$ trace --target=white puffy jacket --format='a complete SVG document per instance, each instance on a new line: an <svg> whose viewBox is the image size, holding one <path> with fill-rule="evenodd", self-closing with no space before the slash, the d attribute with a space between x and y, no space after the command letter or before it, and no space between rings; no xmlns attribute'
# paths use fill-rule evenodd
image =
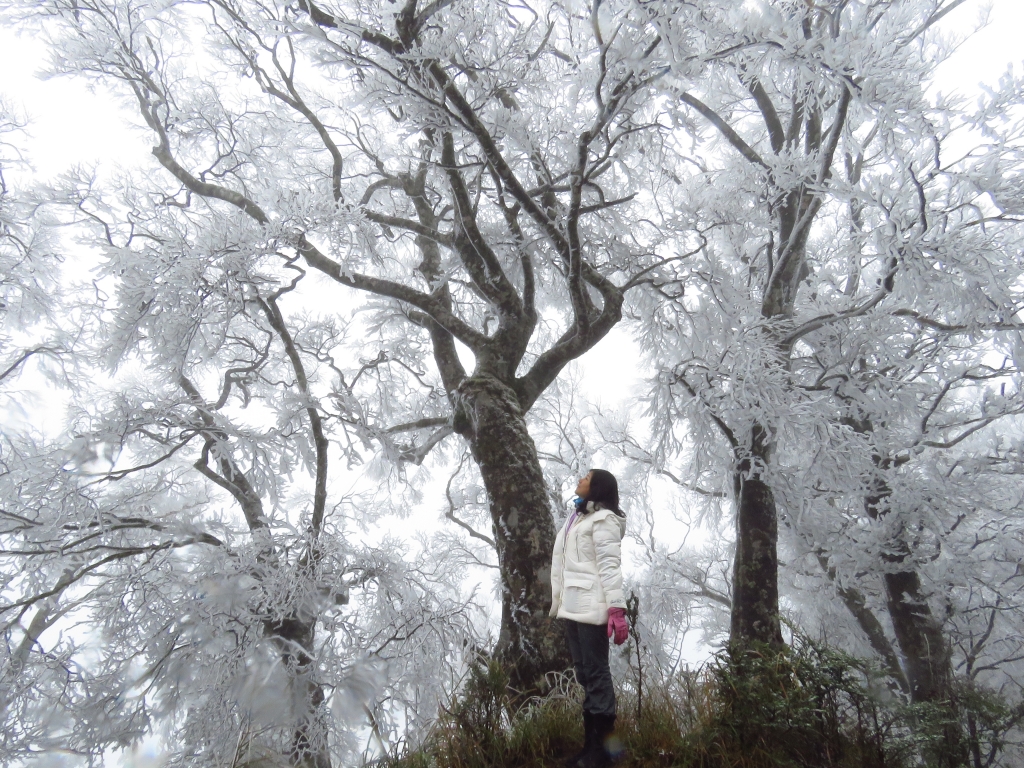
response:
<svg viewBox="0 0 1024 768"><path fill-rule="evenodd" d="M588 514L576 517L570 529L565 530L572 516L563 525L555 540L551 569L552 601L550 616L590 624L600 625L607 623L609 607L625 608L621 570L621 540L625 530L625 520L613 511L593 502L588 502Z"/></svg>

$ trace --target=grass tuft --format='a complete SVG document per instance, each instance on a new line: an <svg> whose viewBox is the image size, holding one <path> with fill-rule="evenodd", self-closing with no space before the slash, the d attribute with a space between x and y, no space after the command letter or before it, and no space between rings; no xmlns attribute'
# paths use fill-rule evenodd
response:
<svg viewBox="0 0 1024 768"><path fill-rule="evenodd" d="M617 735L627 750L617 765L624 768L905 768L922 765L929 735L920 711L868 690L869 675L861 662L845 654L803 639L786 649L749 648L741 652L723 651L698 671L684 671L671 679L645 682L640 712L634 690L619 691ZM443 712L425 741L417 748L380 761L381 768L555 768L582 744L581 690L571 678L556 679L548 696L521 703L507 692L508 678L497 663L483 660L475 664L460 696Z"/></svg>

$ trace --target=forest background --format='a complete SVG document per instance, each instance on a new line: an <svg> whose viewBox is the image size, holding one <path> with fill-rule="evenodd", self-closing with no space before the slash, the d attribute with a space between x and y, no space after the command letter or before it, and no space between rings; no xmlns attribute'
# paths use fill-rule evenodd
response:
<svg viewBox="0 0 1024 768"><path fill-rule="evenodd" d="M856 2L351 5L68 3L8 5L25 37L4 51L26 75L48 51L58 78L35 95L5 110L3 216L3 482L4 760L59 764L104 758L148 739L175 764L229 763L240 751L290 755L295 764L348 764L418 739L478 651L495 652L522 691L565 664L563 645L546 620L546 558L575 478L597 464L619 472L630 513L629 572L641 607L638 638L650 667L666 678L722 642L782 644L795 630L878 661L895 695L917 702L942 701L957 680L1021 703L1019 343L1022 85L985 32L955 50L980 11L976 2ZM996 32L1012 30L1016 3L995 4ZM1016 723L1008 724L1001 759L1013 760Z"/></svg>

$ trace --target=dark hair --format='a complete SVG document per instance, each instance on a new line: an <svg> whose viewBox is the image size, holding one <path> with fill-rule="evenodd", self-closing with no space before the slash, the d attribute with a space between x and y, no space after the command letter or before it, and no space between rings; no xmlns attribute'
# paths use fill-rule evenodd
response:
<svg viewBox="0 0 1024 768"><path fill-rule="evenodd" d="M588 502L600 503L607 508L611 509L620 515L624 515L619 506L619 496L617 480L613 474L604 469L591 469L589 491L586 498Z"/></svg>

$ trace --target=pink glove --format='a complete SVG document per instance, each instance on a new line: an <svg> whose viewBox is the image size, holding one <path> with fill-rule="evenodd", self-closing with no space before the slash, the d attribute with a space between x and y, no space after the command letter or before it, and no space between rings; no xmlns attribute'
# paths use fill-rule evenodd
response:
<svg viewBox="0 0 1024 768"><path fill-rule="evenodd" d="M624 608L613 607L608 610L607 636L610 638L614 637L614 644L619 645L625 642L628 636L628 626Z"/></svg>

